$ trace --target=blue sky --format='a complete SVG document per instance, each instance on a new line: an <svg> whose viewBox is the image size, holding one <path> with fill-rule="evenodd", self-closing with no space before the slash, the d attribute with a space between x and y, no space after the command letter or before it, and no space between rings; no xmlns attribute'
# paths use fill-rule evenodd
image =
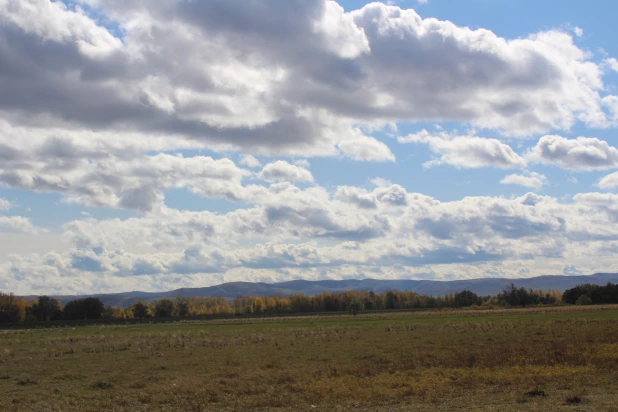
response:
<svg viewBox="0 0 618 412"><path fill-rule="evenodd" d="M193 2L9 0L0 4L1 55L6 56L0 82L0 289L26 293L82 293L133 290L161 290L239 280L273 282L293 279L390 278L447 279L589 273L618 270L613 258L618 246L616 196L618 160L618 49L613 18L618 12L615 2L584 2L480 0L372 3L357 1Z"/></svg>

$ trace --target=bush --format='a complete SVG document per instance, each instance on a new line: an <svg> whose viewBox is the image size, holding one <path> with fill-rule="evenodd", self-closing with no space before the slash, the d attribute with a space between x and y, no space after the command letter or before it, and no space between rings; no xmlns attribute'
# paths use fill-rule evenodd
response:
<svg viewBox="0 0 618 412"><path fill-rule="evenodd" d="M91 383L91 388L94 389L110 389L114 386L109 382L103 381L99 381L92 384Z"/></svg>
<svg viewBox="0 0 618 412"><path fill-rule="evenodd" d="M352 302L351 301L348 307L348 312L353 315L355 316L359 313L361 309L361 305L359 302L355 301Z"/></svg>
<svg viewBox="0 0 618 412"><path fill-rule="evenodd" d="M577 305L592 305L593 303L592 299L587 295L582 295L578 297L575 303Z"/></svg>
<svg viewBox="0 0 618 412"><path fill-rule="evenodd" d="M574 395L575 396L570 396L566 398L566 403L569 404L578 404L582 402L582 400L580 396Z"/></svg>

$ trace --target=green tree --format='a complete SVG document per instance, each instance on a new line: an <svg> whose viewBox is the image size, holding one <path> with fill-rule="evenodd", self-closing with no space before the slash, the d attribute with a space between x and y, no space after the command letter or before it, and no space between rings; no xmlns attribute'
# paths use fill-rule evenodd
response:
<svg viewBox="0 0 618 412"><path fill-rule="evenodd" d="M17 322L21 319L20 312L20 308L17 301L16 297L11 293L7 294L0 292L0 323L12 323Z"/></svg>
<svg viewBox="0 0 618 412"><path fill-rule="evenodd" d="M149 306L142 302L136 302L132 307L132 312L134 317L137 318L143 319L144 318L149 318L151 315Z"/></svg>
<svg viewBox="0 0 618 412"><path fill-rule="evenodd" d="M175 306L173 301L169 299L164 299L157 301L154 308L155 316L158 317L169 317L173 316L175 310Z"/></svg>
<svg viewBox="0 0 618 412"><path fill-rule="evenodd" d="M55 299L45 295L39 297L37 301L32 307L32 312L38 321L47 321L61 319L62 317L62 312L60 303Z"/></svg>
<svg viewBox="0 0 618 412"><path fill-rule="evenodd" d="M71 301L66 304L63 309L63 318L66 319L76 320L83 319L100 319L102 316L105 309L103 304L100 299L92 297L89 298L81 299Z"/></svg>
<svg viewBox="0 0 618 412"><path fill-rule="evenodd" d="M523 288L516 288L514 284L512 283L507 287L497 296L499 301L502 305L514 307L519 306L524 306L536 304L536 299L534 295L531 290L529 291Z"/></svg>
<svg viewBox="0 0 618 412"><path fill-rule="evenodd" d="M353 315L356 316L361 310L361 304L357 301L353 301L349 303L348 308L348 312Z"/></svg>
<svg viewBox="0 0 618 412"><path fill-rule="evenodd" d="M592 299L587 295L586 296L585 294L578 297L575 303L577 305L592 305L593 303Z"/></svg>
<svg viewBox="0 0 618 412"><path fill-rule="evenodd" d="M398 308L398 298L396 294L392 291L387 291L384 297L384 302L386 310L387 309L393 309Z"/></svg>
<svg viewBox="0 0 618 412"><path fill-rule="evenodd" d="M189 316L190 312L190 303L188 298L183 296L177 296L175 305L178 316Z"/></svg>
<svg viewBox="0 0 618 412"><path fill-rule="evenodd" d="M454 302L456 307L467 307L480 303L479 296L474 293L470 291L465 290L454 294Z"/></svg>

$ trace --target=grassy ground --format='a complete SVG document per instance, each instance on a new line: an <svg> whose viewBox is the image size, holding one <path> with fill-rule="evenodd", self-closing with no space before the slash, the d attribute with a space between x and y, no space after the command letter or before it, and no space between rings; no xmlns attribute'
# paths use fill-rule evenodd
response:
<svg viewBox="0 0 618 412"><path fill-rule="evenodd" d="M0 331L0 411L141 411L264 410L483 410L496 411L541 410L615 410L618 403L618 306L601 307L495 311L437 312L262 319L135 325Z"/></svg>

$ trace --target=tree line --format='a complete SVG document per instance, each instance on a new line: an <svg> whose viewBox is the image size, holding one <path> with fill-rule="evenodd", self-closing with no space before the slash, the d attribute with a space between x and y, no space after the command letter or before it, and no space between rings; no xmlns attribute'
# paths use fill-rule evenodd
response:
<svg viewBox="0 0 618 412"><path fill-rule="evenodd" d="M58 300L48 296L40 296L37 300L28 301L11 293L0 293L0 323L30 321L76 320L99 319L103 318L114 319L184 317L206 315L287 314L333 312L348 312L354 314L364 311L373 311L407 309L455 308L474 307L516 307L538 305L553 305L563 303L582 303L578 296L589 296L592 303L607 303L607 293L582 286L585 293L567 291L564 295L554 290L546 291L518 288L512 284L495 296L480 296L470 291L464 291L437 296L432 296L409 291L401 291L393 290L380 293L361 291L349 291L337 293L323 293L311 296L296 294L289 296L246 296L229 299L218 297L184 297L180 296L175 299L163 299L153 302L139 301L127 308L105 306L100 299L91 297L69 301L63 307ZM617 286L611 285L614 294L618 290Z"/></svg>
<svg viewBox="0 0 618 412"><path fill-rule="evenodd" d="M603 286L588 284L579 285L564 292L563 297L564 302L570 304L584 305L595 304L609 304L618 303L618 284L609 283Z"/></svg>

